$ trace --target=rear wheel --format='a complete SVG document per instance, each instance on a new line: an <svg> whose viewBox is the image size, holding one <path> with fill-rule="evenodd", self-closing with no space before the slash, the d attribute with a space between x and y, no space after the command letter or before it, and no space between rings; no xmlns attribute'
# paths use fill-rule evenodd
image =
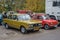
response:
<svg viewBox="0 0 60 40"><path fill-rule="evenodd" d="M9 29L9 28L8 24L5 24L5 28L8 29Z"/></svg>
<svg viewBox="0 0 60 40"><path fill-rule="evenodd" d="M45 30L48 30L49 28L48 24L47 26L46 24L44 27Z"/></svg>
<svg viewBox="0 0 60 40"><path fill-rule="evenodd" d="M21 33L23 33L23 34L27 33L27 32L26 28L22 27L20 29Z"/></svg>

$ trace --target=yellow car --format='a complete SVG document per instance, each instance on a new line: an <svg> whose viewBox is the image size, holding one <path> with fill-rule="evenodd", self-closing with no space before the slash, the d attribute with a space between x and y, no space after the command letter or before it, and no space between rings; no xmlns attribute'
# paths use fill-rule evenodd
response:
<svg viewBox="0 0 60 40"><path fill-rule="evenodd" d="M7 18L3 19L3 23L5 28L7 28L12 27L20 30L22 32L20 33L25 33L29 30L39 31L39 30L42 25L41 23L43 22L39 21L30 19L32 18L27 14L10 14Z"/></svg>

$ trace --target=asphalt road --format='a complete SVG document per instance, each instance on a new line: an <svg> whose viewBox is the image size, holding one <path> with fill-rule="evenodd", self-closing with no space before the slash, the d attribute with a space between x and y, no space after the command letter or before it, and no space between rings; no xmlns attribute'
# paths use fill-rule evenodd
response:
<svg viewBox="0 0 60 40"><path fill-rule="evenodd" d="M40 29L40 31L38 32L30 32L27 34L21 34L20 31L19 31L15 29L5 29L4 27L0 26L0 40L60 40L60 27L56 28L57 29L52 29L48 30Z"/></svg>

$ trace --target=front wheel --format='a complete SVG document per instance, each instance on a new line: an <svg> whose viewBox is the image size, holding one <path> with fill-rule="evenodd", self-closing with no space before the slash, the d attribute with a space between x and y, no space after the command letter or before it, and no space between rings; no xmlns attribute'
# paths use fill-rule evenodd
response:
<svg viewBox="0 0 60 40"><path fill-rule="evenodd" d="M49 28L48 24L47 26L46 24L44 27L45 30L48 30Z"/></svg>
<svg viewBox="0 0 60 40"><path fill-rule="evenodd" d="M27 32L26 28L22 27L20 29L21 33L23 33L23 34L27 33Z"/></svg>

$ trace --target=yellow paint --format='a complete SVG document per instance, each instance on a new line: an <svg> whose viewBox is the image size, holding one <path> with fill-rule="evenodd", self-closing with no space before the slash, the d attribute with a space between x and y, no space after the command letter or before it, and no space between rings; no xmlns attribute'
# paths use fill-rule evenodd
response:
<svg viewBox="0 0 60 40"><path fill-rule="evenodd" d="M39 24L43 23L41 21L33 20L32 19L27 21L27 20L22 21L24 20L15 20L6 18L2 20L4 21L2 22L6 23L11 27L15 28L20 29L21 26L26 27L24 28L29 29L31 23L32 24L36 24L41 23ZM32 28L35 30L39 30L40 27L39 26L37 27ZM19 15L15 14L16 15L18 16ZM12 13L11 15L13 15Z"/></svg>

